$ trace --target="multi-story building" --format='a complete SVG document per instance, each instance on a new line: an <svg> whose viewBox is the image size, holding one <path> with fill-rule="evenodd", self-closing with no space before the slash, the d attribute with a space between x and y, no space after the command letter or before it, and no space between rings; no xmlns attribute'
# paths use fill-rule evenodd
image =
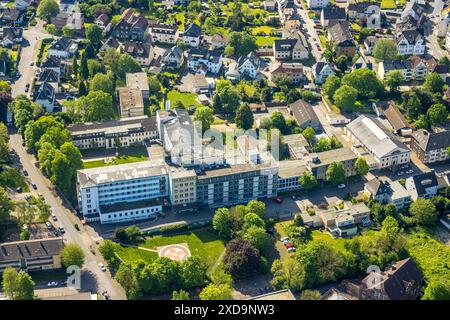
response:
<svg viewBox="0 0 450 320"><path fill-rule="evenodd" d="M297 60L308 59L309 53L306 47L303 43L301 38L288 38L286 39L276 39L273 44L273 50L275 59L280 60Z"/></svg>
<svg viewBox="0 0 450 320"><path fill-rule="evenodd" d="M355 147L361 147L372 155L377 165L377 169L394 168L400 165L404 165L410 163L411 150L405 146L402 142L398 141L396 137L378 120L374 118L361 115L346 126L345 129L346 134L355 145Z"/></svg>
<svg viewBox="0 0 450 320"><path fill-rule="evenodd" d="M414 201L420 198L430 198L436 195L440 187L435 171L419 174L407 178L405 182L405 187L411 195L411 197Z"/></svg>
<svg viewBox="0 0 450 320"><path fill-rule="evenodd" d="M404 81L408 82L412 80L420 81L424 79L427 73L427 67L426 63L422 59L417 56L414 56L409 59L397 61L383 61L378 64L377 74L380 79L385 80L387 75L389 71L397 70L402 72L403 74Z"/></svg>
<svg viewBox="0 0 450 320"><path fill-rule="evenodd" d="M193 23L186 27L183 33L183 40L184 44L190 47L195 47L195 48L199 46L201 41L201 29L198 25Z"/></svg>
<svg viewBox="0 0 450 320"><path fill-rule="evenodd" d="M261 60L252 52L251 52L246 56L242 56L238 59L237 64L237 71L238 71L241 78L253 79L257 79L256 78L259 72L261 64Z"/></svg>
<svg viewBox="0 0 450 320"><path fill-rule="evenodd" d="M92 123L83 123L71 125L68 128L71 134L73 143L80 149L103 148L125 147L142 144L146 141L154 140L158 138L158 134L156 124L156 117L152 117L142 116L143 117L127 118L118 120Z"/></svg>
<svg viewBox="0 0 450 320"><path fill-rule="evenodd" d="M139 72L135 73L126 73L126 86L131 89L135 89L141 91L142 96L144 100L150 99L149 98L150 92L148 82L147 73L143 72Z"/></svg>
<svg viewBox="0 0 450 320"><path fill-rule="evenodd" d="M153 42L157 42L169 44L176 44L176 43L178 39L178 26L174 25L162 24L153 24L150 28L150 32Z"/></svg>
<svg viewBox="0 0 450 320"><path fill-rule="evenodd" d="M367 196L371 196L374 200L382 204L393 203L396 207L398 211L408 206L411 202L411 196L405 188L397 181L391 181L387 179L382 180L377 177L365 183L364 188L364 192Z"/></svg>
<svg viewBox="0 0 450 320"><path fill-rule="evenodd" d="M279 169L277 182L276 187L277 192L286 192L300 190L303 188L300 182L300 178L304 172L309 172L305 164L306 162L303 160L284 160L279 162Z"/></svg>
<svg viewBox="0 0 450 320"><path fill-rule="evenodd" d="M2 273L8 266L17 270L34 271L57 269L61 268L61 251L64 246L63 238L50 238L48 239L41 239L22 241L4 243L0 244L0 273Z"/></svg>
<svg viewBox="0 0 450 320"><path fill-rule="evenodd" d="M187 58L187 66L190 71L196 73L201 73L205 74L209 72L214 74L218 74L222 67L222 53L218 51L211 51L204 49L191 48L188 53Z"/></svg>
<svg viewBox="0 0 450 320"><path fill-rule="evenodd" d="M314 153L310 154L310 158L307 163L307 167L313 176L315 176L317 180L324 181L326 180L326 172L330 164L334 162L337 163L342 163L344 168L346 177L353 176L357 174L355 167L355 162L358 157L350 148L341 148L318 153Z"/></svg>
<svg viewBox="0 0 450 320"><path fill-rule="evenodd" d="M426 45L424 36L420 31L413 29L411 30L405 30L398 33L396 38L397 44L398 53L401 55L422 55L425 53L425 49Z"/></svg>
<svg viewBox="0 0 450 320"><path fill-rule="evenodd" d="M122 14L119 21L114 29L113 33L114 37L120 40L129 40L144 41L148 32L149 24L148 20L142 15L137 13L134 8L127 8Z"/></svg>
<svg viewBox="0 0 450 320"><path fill-rule="evenodd" d="M113 166L79 170L77 172L77 190L79 206L80 211L87 221L99 221L102 223L112 223L132 221L151 218L162 212L164 206L167 205L167 198L169 195L169 176L166 168L164 164L151 161L145 161L143 162L133 163Z"/></svg>
<svg viewBox="0 0 450 320"><path fill-rule="evenodd" d="M432 163L440 161L444 161L449 158L448 154L447 149L450 144L450 131L444 129L440 130L435 128L435 131L429 131L424 129L420 129L413 133L410 145L413 151L422 162L427 163Z"/></svg>
<svg viewBox="0 0 450 320"><path fill-rule="evenodd" d="M178 213L196 211L197 205L197 175L194 169L188 170L184 168L170 166L169 171L170 202L174 211Z"/></svg>
<svg viewBox="0 0 450 320"><path fill-rule="evenodd" d="M334 75L335 72L330 64L324 61L319 61L313 65L311 70L316 84L323 84L330 75Z"/></svg>
<svg viewBox="0 0 450 320"><path fill-rule="evenodd" d="M144 106L142 94L140 90L136 89L131 89L127 87L117 88L117 94L119 99L120 113L120 118L130 118L142 116L144 115Z"/></svg>
<svg viewBox="0 0 450 320"><path fill-rule="evenodd" d="M332 20L329 25L328 30L328 39L333 43L335 47L336 55L339 56L344 55L348 57L353 57L356 53L356 46L354 42L354 38L349 29L349 25L348 21L340 21Z"/></svg>

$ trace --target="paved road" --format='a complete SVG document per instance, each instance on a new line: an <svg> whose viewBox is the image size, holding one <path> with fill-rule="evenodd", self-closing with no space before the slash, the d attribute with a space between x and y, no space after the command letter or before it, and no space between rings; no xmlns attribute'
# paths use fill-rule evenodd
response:
<svg viewBox="0 0 450 320"><path fill-rule="evenodd" d="M437 59L439 59L445 56L450 57L448 53L439 46L437 34L437 23L439 20L439 13L443 10L444 4L444 0L436 0L430 4L433 8L433 12L431 13L434 17L427 21L424 26L425 32L427 52L429 55Z"/></svg>
<svg viewBox="0 0 450 320"><path fill-rule="evenodd" d="M317 31L314 27L315 25L313 21L308 15L308 11L303 8L298 8L298 12L301 18L305 23L302 22L303 26L305 27L307 31L305 34L306 37L311 49L311 53L316 60L318 61L321 59L322 53L321 51L319 51L313 41L317 41L318 46L319 46L323 52L323 50Z"/></svg>

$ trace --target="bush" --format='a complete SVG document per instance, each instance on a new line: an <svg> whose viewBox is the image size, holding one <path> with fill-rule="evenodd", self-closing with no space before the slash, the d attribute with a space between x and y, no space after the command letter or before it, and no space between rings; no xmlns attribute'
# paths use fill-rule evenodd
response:
<svg viewBox="0 0 450 320"><path fill-rule="evenodd" d="M187 223L186 222L182 222L180 223L174 224L172 225L164 226L160 228L160 233L162 234L166 234L184 231L187 231L189 228Z"/></svg>

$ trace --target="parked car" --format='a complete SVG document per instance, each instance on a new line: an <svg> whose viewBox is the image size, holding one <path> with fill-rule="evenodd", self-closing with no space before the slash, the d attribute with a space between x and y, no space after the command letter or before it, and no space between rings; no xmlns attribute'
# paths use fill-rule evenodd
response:
<svg viewBox="0 0 450 320"><path fill-rule="evenodd" d="M285 246L287 249L294 247L295 246L291 243L286 243Z"/></svg>
<svg viewBox="0 0 450 320"><path fill-rule="evenodd" d="M284 237L280 239L281 241L282 242L289 241L289 238L288 237Z"/></svg>
<svg viewBox="0 0 450 320"><path fill-rule="evenodd" d="M101 271L106 272L107 270L103 263L100 262L98 265L101 270Z"/></svg>
<svg viewBox="0 0 450 320"><path fill-rule="evenodd" d="M344 184L339 184L338 187L338 189L342 189L346 187L346 185Z"/></svg>
<svg viewBox="0 0 450 320"><path fill-rule="evenodd" d="M16 192L20 193L24 192L23 191L22 187L17 187L16 190Z"/></svg>
<svg viewBox="0 0 450 320"><path fill-rule="evenodd" d="M25 176L29 176L28 172L25 170L23 170L24 177Z"/></svg>
<svg viewBox="0 0 450 320"><path fill-rule="evenodd" d="M59 230L63 235L65 232L65 231L64 227L60 226L59 229Z"/></svg>
<svg viewBox="0 0 450 320"><path fill-rule="evenodd" d="M35 190L37 190L37 185L34 183L32 183L32 188Z"/></svg>
<svg viewBox="0 0 450 320"><path fill-rule="evenodd" d="M46 224L46 225L49 230L53 229L53 225L49 222L48 221L44 223Z"/></svg>
<svg viewBox="0 0 450 320"><path fill-rule="evenodd" d="M58 220L56 215L53 213L51 215L53 221L57 221Z"/></svg>
<svg viewBox="0 0 450 320"><path fill-rule="evenodd" d="M274 199L274 203L275 202L279 204L281 204L283 201L281 197L277 197Z"/></svg>
<svg viewBox="0 0 450 320"><path fill-rule="evenodd" d="M50 287L57 287L58 286L58 282L54 281L52 281L48 283L47 286Z"/></svg>
<svg viewBox="0 0 450 320"><path fill-rule="evenodd" d="M296 248L294 247L289 247L287 250L288 253L295 252L296 250Z"/></svg>

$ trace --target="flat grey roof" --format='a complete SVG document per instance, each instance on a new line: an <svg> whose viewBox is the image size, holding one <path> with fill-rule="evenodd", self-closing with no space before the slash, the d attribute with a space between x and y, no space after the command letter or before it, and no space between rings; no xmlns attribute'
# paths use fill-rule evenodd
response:
<svg viewBox="0 0 450 320"><path fill-rule="evenodd" d="M59 238L42 239L23 241L4 243L0 245L0 261L6 261L30 258L46 257L59 255L64 245L62 238L58 237Z"/></svg>

